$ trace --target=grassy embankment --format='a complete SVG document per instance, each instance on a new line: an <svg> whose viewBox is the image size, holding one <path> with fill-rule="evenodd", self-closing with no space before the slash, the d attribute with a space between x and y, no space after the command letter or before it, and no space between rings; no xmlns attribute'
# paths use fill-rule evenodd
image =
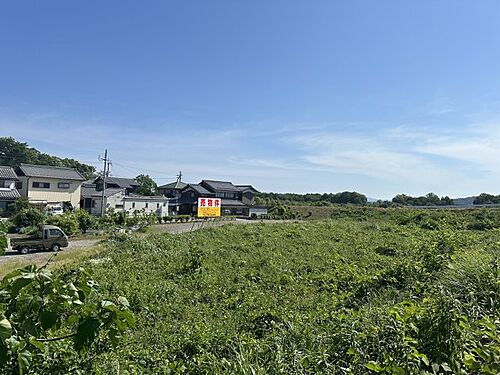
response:
<svg viewBox="0 0 500 375"><path fill-rule="evenodd" d="M114 351L104 337L95 349L83 357L75 357L69 365L104 374L128 371L132 373L239 373L243 374L296 373L366 373L371 372L400 374L419 373L497 373L500 350L498 337L500 288L499 264L500 234L500 211L464 212L421 212L409 210L340 210L336 220L280 224L232 225L182 235L154 234L144 237L133 237L111 243L101 257L82 264L92 272L105 294L127 296L137 319L137 327L126 337L122 348Z"/></svg>

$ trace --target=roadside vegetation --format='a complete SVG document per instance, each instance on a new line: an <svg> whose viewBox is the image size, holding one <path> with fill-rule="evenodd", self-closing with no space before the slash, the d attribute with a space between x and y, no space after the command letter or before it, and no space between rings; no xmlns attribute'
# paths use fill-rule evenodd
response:
<svg viewBox="0 0 500 375"><path fill-rule="evenodd" d="M125 296L135 317L135 326L114 349L102 333L86 352L94 360L84 368L78 352L68 351L51 364L51 369L80 368L91 374L126 373L134 374L162 373L221 373L266 374L272 373L499 374L500 343L498 331L500 327L500 252L499 210L423 212L414 210L346 209L327 220L278 224L230 225L182 235L154 234L143 236L119 234L109 241L99 256L80 263L100 286L100 292L105 300ZM48 373L43 365L32 373ZM54 374L67 372L51 370Z"/></svg>

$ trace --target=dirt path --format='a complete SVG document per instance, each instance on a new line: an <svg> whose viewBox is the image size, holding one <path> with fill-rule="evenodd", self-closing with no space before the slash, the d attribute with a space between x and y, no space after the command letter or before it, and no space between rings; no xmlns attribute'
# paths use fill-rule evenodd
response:
<svg viewBox="0 0 500 375"><path fill-rule="evenodd" d="M11 250L7 250L4 255L0 257L0 263L12 261L21 260L28 262L38 263L42 263L47 261L54 252L48 251L39 251L30 253L25 255L20 254L16 251ZM87 239L83 240L69 240L69 246L63 250L64 254L73 252L85 248L89 248L97 244L101 240L95 239Z"/></svg>

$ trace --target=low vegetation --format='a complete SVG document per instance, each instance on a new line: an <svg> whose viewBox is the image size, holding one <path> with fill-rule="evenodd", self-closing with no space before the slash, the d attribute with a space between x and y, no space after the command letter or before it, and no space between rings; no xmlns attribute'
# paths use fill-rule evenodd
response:
<svg viewBox="0 0 500 375"><path fill-rule="evenodd" d="M497 374L500 370L500 322L500 250L499 211L426 211L424 215L418 210L344 209L328 220L277 224L231 225L182 235L154 234L143 236L116 236L107 244L108 250L82 264L99 284L104 299L111 300L119 295L125 296L136 319L136 326L124 339L118 348L97 341L89 347L87 354L93 359L89 366L83 368L78 353L68 352L61 361L88 373L221 373L262 374L277 373L486 374ZM489 222L490 226L476 226L478 222Z"/></svg>

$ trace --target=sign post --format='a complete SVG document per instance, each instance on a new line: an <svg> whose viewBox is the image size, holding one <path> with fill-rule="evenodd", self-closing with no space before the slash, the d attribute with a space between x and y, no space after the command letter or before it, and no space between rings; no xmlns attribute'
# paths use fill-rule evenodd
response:
<svg viewBox="0 0 500 375"><path fill-rule="evenodd" d="M221 198L198 198L198 208L197 215L199 218L210 217L221 217Z"/></svg>

